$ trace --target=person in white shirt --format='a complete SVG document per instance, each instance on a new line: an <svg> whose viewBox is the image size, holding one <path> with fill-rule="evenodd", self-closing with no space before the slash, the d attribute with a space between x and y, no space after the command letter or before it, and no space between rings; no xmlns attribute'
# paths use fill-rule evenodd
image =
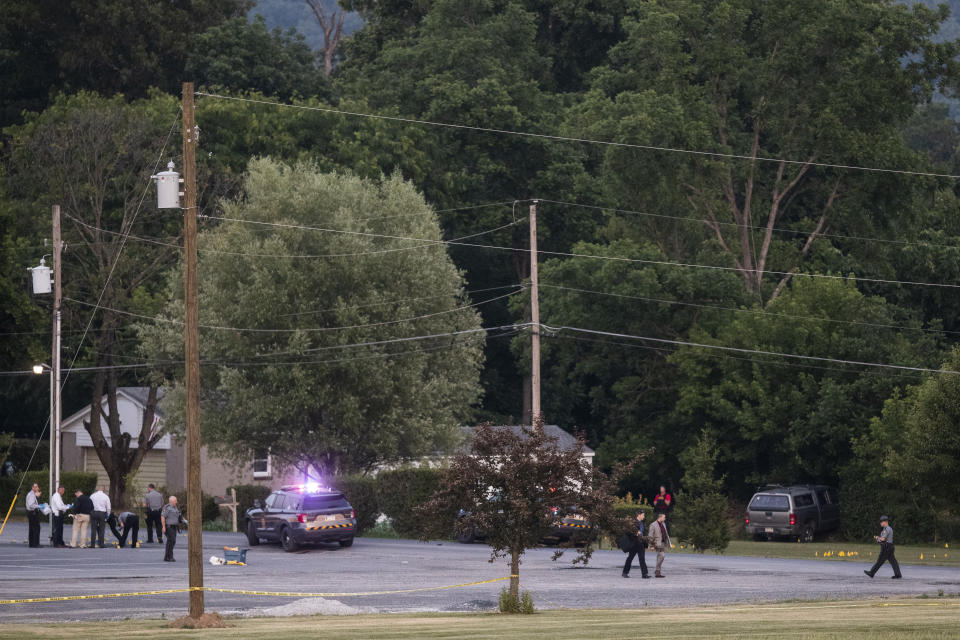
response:
<svg viewBox="0 0 960 640"><path fill-rule="evenodd" d="M53 517L53 527L51 544L55 547L60 548L66 547L63 538L63 528L65 515L68 508L65 504L62 499L65 489L63 486L59 486L56 492L51 495L50 505Z"/></svg>
<svg viewBox="0 0 960 640"><path fill-rule="evenodd" d="M41 492L38 484L34 483L31 490L26 497L26 508L28 515L29 528L28 533L29 547L34 548L40 547L40 517L42 513L42 509L39 502L41 496Z"/></svg>
<svg viewBox="0 0 960 640"><path fill-rule="evenodd" d="M89 497L93 503L93 509L90 522L91 528L91 540L90 544L91 548L96 547L103 548L104 544L106 517L111 511L111 505L109 497L104 491L104 487L102 486Z"/></svg>

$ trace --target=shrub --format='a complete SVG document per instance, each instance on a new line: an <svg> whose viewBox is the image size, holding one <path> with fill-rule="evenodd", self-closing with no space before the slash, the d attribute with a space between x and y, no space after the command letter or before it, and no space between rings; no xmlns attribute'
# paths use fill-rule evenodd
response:
<svg viewBox="0 0 960 640"><path fill-rule="evenodd" d="M61 483L66 489L64 497L66 504L72 502L73 495L78 488L88 495L94 491L96 484L97 477L95 473L85 472L61 472ZM48 470L41 470L26 473L18 496L15 508L20 512L24 509L26 492L30 490L33 483L39 484L43 492L42 497L43 502L49 501L50 493L48 489ZM4 516L20 484L21 474L18 473L11 477L0 478L0 507Z"/></svg>
<svg viewBox="0 0 960 640"><path fill-rule="evenodd" d="M269 486L254 484L247 484L245 485L238 485L227 488L227 496L230 496L230 488L235 489L238 504L237 511L238 523L241 523L244 515L248 509L252 508L255 500L259 500L262 504L270 494L272 490Z"/></svg>
<svg viewBox="0 0 960 640"><path fill-rule="evenodd" d="M214 496L203 493L201 499L201 518L202 522L208 522L216 520L221 517L221 511L220 507L216 502ZM173 493L177 498L179 508L183 517L189 521L188 508L188 492L186 488ZM164 486L157 489L165 499L165 503L170 494Z"/></svg>
<svg viewBox="0 0 960 640"><path fill-rule="evenodd" d="M393 527L402 537L417 537L421 530L421 517L416 514L414 509L432 498L439 485L441 470L428 468L408 468L382 472L376 478L376 489L380 510L391 519ZM449 521L452 530L455 514L450 514Z"/></svg>
<svg viewBox="0 0 960 640"><path fill-rule="evenodd" d="M499 598L499 610L501 613L520 614L531 614L535 613L532 596L529 591L524 591L519 599L511 593L510 589L504 587L501 591Z"/></svg>
<svg viewBox="0 0 960 640"><path fill-rule="evenodd" d="M357 522L357 533L360 534L369 531L375 527L380 511L378 500L377 480L372 477L356 475L338 476L331 481L332 486L343 493L356 512Z"/></svg>

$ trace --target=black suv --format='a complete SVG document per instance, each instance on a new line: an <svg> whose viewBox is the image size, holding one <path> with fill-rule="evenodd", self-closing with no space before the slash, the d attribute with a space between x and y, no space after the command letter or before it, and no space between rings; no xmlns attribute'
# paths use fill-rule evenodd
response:
<svg viewBox="0 0 960 640"><path fill-rule="evenodd" d="M771 540L779 536L792 537L804 542L812 542L816 534L835 529L839 526L839 502L835 488L822 485L795 485L789 486L769 485L758 490L748 505L745 520L745 531L756 539L766 539Z"/></svg>
<svg viewBox="0 0 960 640"><path fill-rule="evenodd" d="M271 493L261 506L257 500L245 515L245 529L249 544L253 546L258 545L261 538L268 541L279 541L286 552L296 551L301 544L321 542L338 542L341 547L350 547L353 543L356 527L356 513L342 493L331 490L320 489L309 485L290 485Z"/></svg>

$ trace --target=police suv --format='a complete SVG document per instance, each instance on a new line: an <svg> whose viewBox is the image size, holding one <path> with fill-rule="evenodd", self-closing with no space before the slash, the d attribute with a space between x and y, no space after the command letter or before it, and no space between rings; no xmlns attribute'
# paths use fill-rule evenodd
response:
<svg viewBox="0 0 960 640"><path fill-rule="evenodd" d="M351 547L356 531L356 513L342 493L309 484L285 486L269 495L261 506L258 500L245 514L245 528L248 541L251 546L259 545L261 539L280 543L286 552L296 551L303 543L338 542L341 547Z"/></svg>

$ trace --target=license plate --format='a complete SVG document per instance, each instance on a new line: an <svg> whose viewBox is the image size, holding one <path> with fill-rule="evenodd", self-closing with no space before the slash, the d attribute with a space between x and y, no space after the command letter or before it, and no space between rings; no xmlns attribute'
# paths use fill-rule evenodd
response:
<svg viewBox="0 0 960 640"><path fill-rule="evenodd" d="M768 527L769 528L765 528L765 532L768 533L772 533L774 532L774 528Z"/></svg>
<svg viewBox="0 0 960 640"><path fill-rule="evenodd" d="M334 515L324 515L322 514L317 516L317 521L329 521L334 520L338 517Z"/></svg>

